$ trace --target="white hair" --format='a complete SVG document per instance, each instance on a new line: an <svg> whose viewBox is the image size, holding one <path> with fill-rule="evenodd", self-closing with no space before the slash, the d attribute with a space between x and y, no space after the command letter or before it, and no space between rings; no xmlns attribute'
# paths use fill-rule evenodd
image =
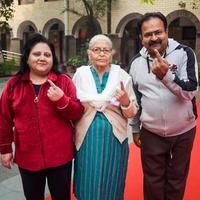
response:
<svg viewBox="0 0 200 200"><path fill-rule="evenodd" d="M108 42L109 45L112 50L113 45L112 42L109 37L106 36L102 34L98 34L98 35L93 36L90 41L89 44L89 49L93 49L92 48L96 42L100 41L104 41Z"/></svg>

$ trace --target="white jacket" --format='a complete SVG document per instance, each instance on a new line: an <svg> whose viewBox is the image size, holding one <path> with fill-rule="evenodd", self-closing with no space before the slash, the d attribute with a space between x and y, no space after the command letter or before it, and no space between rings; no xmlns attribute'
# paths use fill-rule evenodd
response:
<svg viewBox="0 0 200 200"><path fill-rule="evenodd" d="M165 58L170 65L170 68L162 80L159 79L152 73L150 68L152 61L147 52L146 48L143 47L138 55L133 60L129 72L133 79L133 83L139 106L140 104L140 110L131 123L133 132L139 132L141 127L141 126L150 131L161 136L175 136L184 133L192 128L196 125L196 114L195 95L198 88L197 63L195 55L191 48L181 45L172 39L169 39L168 44L168 48L166 49Z"/></svg>

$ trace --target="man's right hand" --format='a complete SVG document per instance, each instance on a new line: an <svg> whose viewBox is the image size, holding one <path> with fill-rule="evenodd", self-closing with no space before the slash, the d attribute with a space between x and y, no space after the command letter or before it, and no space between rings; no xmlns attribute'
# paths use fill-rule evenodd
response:
<svg viewBox="0 0 200 200"><path fill-rule="evenodd" d="M2 166L4 166L6 168L11 169L11 167L13 164L13 154L11 153L7 153L5 154L1 154L1 162Z"/></svg>
<svg viewBox="0 0 200 200"><path fill-rule="evenodd" d="M140 133L133 133L133 140L136 146L140 148L141 146Z"/></svg>

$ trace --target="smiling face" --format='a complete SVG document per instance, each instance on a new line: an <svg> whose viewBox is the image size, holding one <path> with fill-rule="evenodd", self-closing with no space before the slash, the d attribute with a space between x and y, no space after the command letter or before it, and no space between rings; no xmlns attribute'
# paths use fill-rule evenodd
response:
<svg viewBox="0 0 200 200"><path fill-rule="evenodd" d="M164 23L158 18L151 18L147 21L144 21L141 27L141 31L142 33L141 35L142 43L147 49L149 53L153 58L154 56L154 49L157 49L161 55L164 53L167 47L168 43L168 33L166 29L165 31Z"/></svg>
<svg viewBox="0 0 200 200"><path fill-rule="evenodd" d="M91 48L91 49L88 50L88 56L91 63L95 68L102 67L100 68L105 68L109 66L111 62L112 58L112 49L111 45L108 41L104 40L99 40L95 42Z"/></svg>
<svg viewBox="0 0 200 200"><path fill-rule="evenodd" d="M47 76L47 75L50 71L52 68L53 63L53 59L51 50L47 44L45 43L40 42L35 45L30 52L27 62L29 66L30 70L30 73L35 75L38 76Z"/></svg>

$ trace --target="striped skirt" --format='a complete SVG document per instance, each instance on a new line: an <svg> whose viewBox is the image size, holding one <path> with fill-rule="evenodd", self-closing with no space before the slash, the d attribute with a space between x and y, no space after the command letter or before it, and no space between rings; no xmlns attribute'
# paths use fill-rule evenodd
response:
<svg viewBox="0 0 200 200"><path fill-rule="evenodd" d="M128 138L121 144L114 135L111 125L103 114L98 111L89 129L82 145L80 149L76 153L75 157L74 170L74 191L75 195L78 200L124 200L124 191L126 175L128 158L129 151L128 144Z"/></svg>

